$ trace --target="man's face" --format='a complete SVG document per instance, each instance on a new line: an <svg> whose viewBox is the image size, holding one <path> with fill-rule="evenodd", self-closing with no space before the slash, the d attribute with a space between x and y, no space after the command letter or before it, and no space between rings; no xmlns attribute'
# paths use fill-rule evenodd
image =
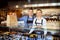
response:
<svg viewBox="0 0 60 40"><path fill-rule="evenodd" d="M42 15L41 11L37 11L36 16L41 16Z"/></svg>
<svg viewBox="0 0 60 40"><path fill-rule="evenodd" d="M29 10L28 13L29 15L33 15L33 10Z"/></svg>

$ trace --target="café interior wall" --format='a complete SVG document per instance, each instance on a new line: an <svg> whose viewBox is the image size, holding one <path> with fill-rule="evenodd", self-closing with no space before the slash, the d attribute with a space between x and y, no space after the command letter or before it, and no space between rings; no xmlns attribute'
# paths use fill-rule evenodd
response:
<svg viewBox="0 0 60 40"><path fill-rule="evenodd" d="M57 14L55 15L60 14L60 7L59 9L57 8L50 8L48 9L41 9L43 13L42 15L48 14L46 15L52 15ZM23 9L22 12L22 14L28 14L28 9ZM38 9L33 9L33 13L36 13L36 10Z"/></svg>
<svg viewBox="0 0 60 40"><path fill-rule="evenodd" d="M45 16L48 15L46 16L52 15L56 15L60 14L60 7L59 9L57 8L51 8L47 9L41 9L43 13L41 14ZM60 29L60 21L53 20L55 21L51 20L48 20L47 23L47 25L46 25L48 29ZM28 9L25 9L21 12L24 14L28 14ZM36 13L36 9L33 9L33 12ZM52 16L54 17L50 17L52 18L56 18L58 16Z"/></svg>

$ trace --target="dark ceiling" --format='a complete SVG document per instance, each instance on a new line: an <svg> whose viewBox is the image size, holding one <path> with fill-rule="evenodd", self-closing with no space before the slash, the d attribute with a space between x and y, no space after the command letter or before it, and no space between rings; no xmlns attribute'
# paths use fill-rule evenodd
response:
<svg viewBox="0 0 60 40"><path fill-rule="evenodd" d="M23 4L23 2L27 2L28 4L28 0L0 0L0 8L4 8L8 6L8 2L10 2L13 1L11 2L17 1L21 1ZM44 3L49 2L47 3L52 2L54 2L52 3L57 2L57 3L60 2L60 0L30 0L32 4L33 3L36 2L36 3L40 2L38 3Z"/></svg>
<svg viewBox="0 0 60 40"><path fill-rule="evenodd" d="M17 1L21 1L21 2L25 1L26 2L28 0L0 0L0 8L6 8L8 6L8 2L10 2L13 1L11 2Z"/></svg>
<svg viewBox="0 0 60 40"><path fill-rule="evenodd" d="M8 5L8 1L6 0L0 0L0 8L4 8Z"/></svg>

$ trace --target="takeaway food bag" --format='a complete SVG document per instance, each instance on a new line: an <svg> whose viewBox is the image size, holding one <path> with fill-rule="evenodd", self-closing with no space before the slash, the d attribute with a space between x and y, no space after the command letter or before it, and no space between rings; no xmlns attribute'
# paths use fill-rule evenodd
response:
<svg viewBox="0 0 60 40"><path fill-rule="evenodd" d="M7 26L13 28L18 26L18 23L16 13L11 13L13 14L7 15Z"/></svg>

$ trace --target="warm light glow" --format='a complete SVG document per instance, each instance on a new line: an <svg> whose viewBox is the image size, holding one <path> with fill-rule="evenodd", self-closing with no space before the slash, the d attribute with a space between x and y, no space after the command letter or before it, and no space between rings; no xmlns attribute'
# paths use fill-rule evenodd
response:
<svg viewBox="0 0 60 40"><path fill-rule="evenodd" d="M19 5L16 5L16 8L19 8Z"/></svg>
<svg viewBox="0 0 60 40"><path fill-rule="evenodd" d="M31 4L25 5L22 7L38 7L49 6L60 6L60 3L46 3L42 4Z"/></svg>
<svg viewBox="0 0 60 40"><path fill-rule="evenodd" d="M27 7L27 5L24 5L24 7Z"/></svg>

